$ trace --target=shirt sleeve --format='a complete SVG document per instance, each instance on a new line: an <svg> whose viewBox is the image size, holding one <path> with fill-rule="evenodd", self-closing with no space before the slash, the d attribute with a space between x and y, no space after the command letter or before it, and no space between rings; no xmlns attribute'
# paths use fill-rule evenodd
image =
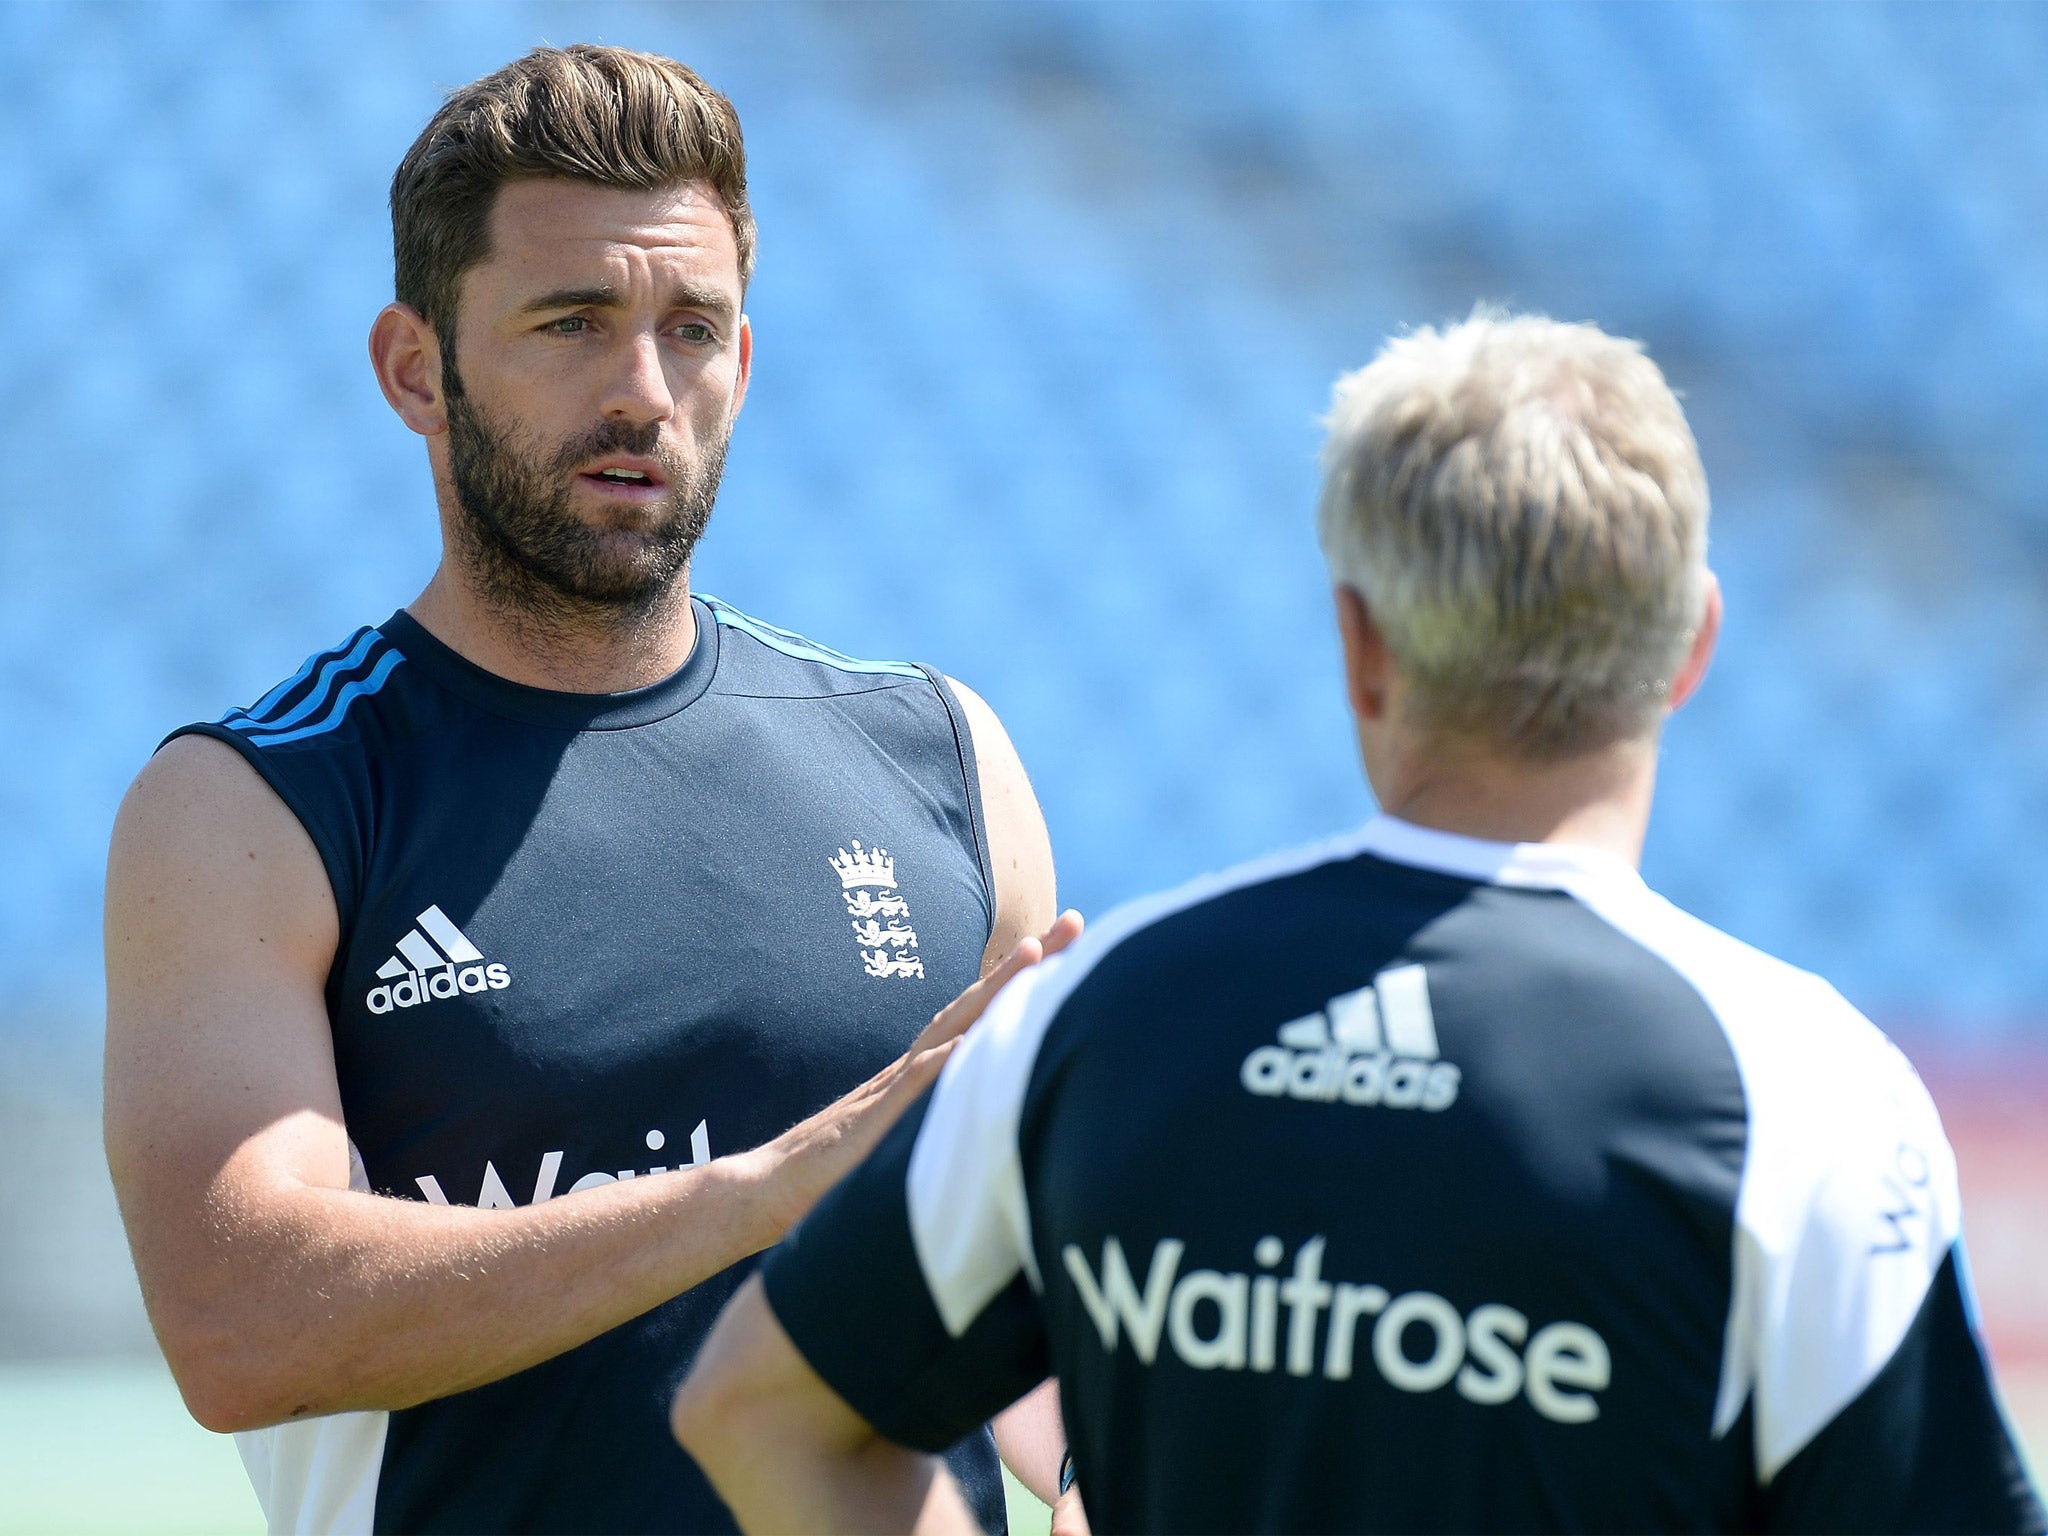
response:
<svg viewBox="0 0 2048 1536"><path fill-rule="evenodd" d="M1023 1103L1040 1043L1064 993L1059 958L1025 973L1005 989L958 1047L934 1087L763 1263L768 1303L796 1347L825 1382L884 1436L935 1454L1024 1394L1050 1372L1017 1138Z"/></svg>
<svg viewBox="0 0 2048 1536"><path fill-rule="evenodd" d="M1765 1530L2038 1532L2043 1518L1998 1405L1962 1258L1960 1198L1955 1159L1929 1095L1902 1055L1829 989L1814 996L1809 1034L1828 1054L1770 1083L1752 1076L1752 1156L1740 1202L1726 1411L1739 1391L1751 1398L1761 1513Z"/></svg>
<svg viewBox="0 0 2048 1536"><path fill-rule="evenodd" d="M2002 1414L1986 1358L1976 1335L1967 1273L1959 1243L1946 1255L1908 1331L1867 1386L1782 1468L1764 1491L1764 1530L1775 1531L1907 1532L1947 1531L2040 1533L2048 1527Z"/></svg>

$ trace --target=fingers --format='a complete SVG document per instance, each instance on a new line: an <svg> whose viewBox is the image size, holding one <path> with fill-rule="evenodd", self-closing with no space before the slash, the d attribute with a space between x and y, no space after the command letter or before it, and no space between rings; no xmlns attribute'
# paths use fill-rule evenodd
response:
<svg viewBox="0 0 2048 1536"><path fill-rule="evenodd" d="M1070 909L1060 915L1042 937L1026 937L988 974L965 990L935 1016L913 1045L913 1052L958 1037L977 1021L997 994L1021 972L1070 946L1082 933L1085 922L1078 912Z"/></svg>
<svg viewBox="0 0 2048 1536"><path fill-rule="evenodd" d="M960 1040L957 1036L916 1051L906 1058L901 1081L910 1082L912 1093L921 1092L937 1075Z"/></svg>
<svg viewBox="0 0 2048 1536"><path fill-rule="evenodd" d="M1043 958L1049 958L1065 949L1081 936L1086 922L1077 910L1071 908L1062 912L1040 940Z"/></svg>
<svg viewBox="0 0 2048 1536"><path fill-rule="evenodd" d="M918 1038L913 1051L958 1036L980 1017L990 1002L1010 980L1043 957L1043 947L1037 938L1026 938L988 974L970 986L939 1012Z"/></svg>
<svg viewBox="0 0 2048 1536"><path fill-rule="evenodd" d="M997 967L959 997L950 1007L956 1007L978 997L977 1015L1003 986L1024 970L1068 948L1083 932L1084 920L1078 911L1069 909L1059 915L1042 936L1024 938Z"/></svg>

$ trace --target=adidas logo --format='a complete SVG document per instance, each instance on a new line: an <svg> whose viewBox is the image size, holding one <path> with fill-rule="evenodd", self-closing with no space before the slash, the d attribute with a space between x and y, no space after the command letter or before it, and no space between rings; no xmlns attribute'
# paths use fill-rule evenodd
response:
<svg viewBox="0 0 2048 1536"><path fill-rule="evenodd" d="M364 1002L371 1013L380 1015L435 999L505 989L510 983L509 970L501 963L487 963L475 945L435 904L416 916L416 926L396 944L396 953L375 972L384 983L370 989Z"/></svg>
<svg viewBox="0 0 2048 1536"><path fill-rule="evenodd" d="M1438 1112L1448 1108L1457 1098L1461 1075L1457 1065L1441 1061L1424 967L1413 963L1382 971L1371 984L1333 999L1322 1010L1279 1026L1277 1044L1258 1047L1245 1058L1239 1075L1244 1088L1255 1095Z"/></svg>

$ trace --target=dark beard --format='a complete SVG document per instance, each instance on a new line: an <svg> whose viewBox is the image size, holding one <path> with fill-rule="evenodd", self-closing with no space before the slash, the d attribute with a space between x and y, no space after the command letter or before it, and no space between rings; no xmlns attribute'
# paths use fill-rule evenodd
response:
<svg viewBox="0 0 2048 1536"><path fill-rule="evenodd" d="M547 628L594 621L616 626L658 610L687 570L719 490L729 431L716 437L693 467L661 443L658 423L636 428L615 420L600 424L549 451L531 447L487 421L473 403L451 365L445 394L450 461L461 555L485 599L503 612ZM577 467L610 452L657 459L670 488L666 503L654 524L642 528L590 527L574 514L570 500Z"/></svg>

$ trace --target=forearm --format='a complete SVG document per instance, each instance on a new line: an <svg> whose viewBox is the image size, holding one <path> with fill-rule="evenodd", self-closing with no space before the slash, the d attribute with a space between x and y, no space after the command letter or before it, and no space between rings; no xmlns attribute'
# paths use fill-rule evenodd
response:
<svg viewBox="0 0 2048 1536"><path fill-rule="evenodd" d="M1059 1500L1058 1480L1061 1461L1066 1446L1057 1379L1048 1379L995 1417L991 1425L1000 1457L1018 1481L1048 1507Z"/></svg>
<svg viewBox="0 0 2048 1536"><path fill-rule="evenodd" d="M803 1531L915 1533L919 1536L980 1536L980 1529L944 1462L874 1437L855 1447L820 1445L789 1435L785 1423L774 1424L767 1433L751 1433L744 1419L731 1425L732 1438L748 1441L746 1449L717 1457L708 1467L718 1490L744 1531L757 1534Z"/></svg>
<svg viewBox="0 0 2048 1536"><path fill-rule="evenodd" d="M778 1240L789 1219L758 1157L743 1155L508 1210L448 1207L304 1185L253 1192L222 1191L207 1205L216 1218L178 1268L207 1279L179 1302L152 1306L165 1347L196 1414L212 1428L235 1429L350 1409L396 1409L482 1385L544 1361L650 1309Z"/></svg>

